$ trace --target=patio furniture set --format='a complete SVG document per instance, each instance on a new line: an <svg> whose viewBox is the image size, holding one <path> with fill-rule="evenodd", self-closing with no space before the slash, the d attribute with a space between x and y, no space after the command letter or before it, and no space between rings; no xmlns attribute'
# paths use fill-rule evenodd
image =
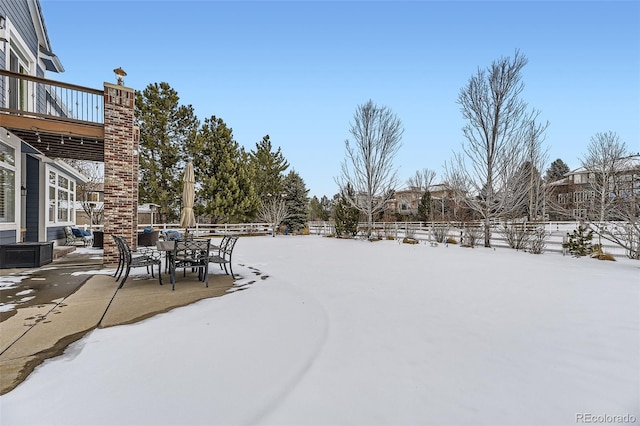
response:
<svg viewBox="0 0 640 426"><path fill-rule="evenodd" d="M118 288L122 288L127 279L132 268L146 267L148 273L155 277L153 269L157 265L159 282L162 286L162 252L165 252L165 274L168 270L173 291L175 289L176 271L182 269L184 277L188 271L197 272L199 280L205 282L205 286L208 287L209 263L219 264L220 268L224 270L226 274L233 276L232 265L232 253L239 236L225 234L219 246L211 244L211 239L181 238L157 241L155 246L149 247L139 247L137 251L132 250L124 237L112 235L119 252L119 262L114 276L118 281L124 273Z"/></svg>

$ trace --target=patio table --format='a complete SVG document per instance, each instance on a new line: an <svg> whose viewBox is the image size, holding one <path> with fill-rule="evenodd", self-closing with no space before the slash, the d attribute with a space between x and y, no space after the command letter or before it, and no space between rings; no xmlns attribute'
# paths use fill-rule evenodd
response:
<svg viewBox="0 0 640 426"><path fill-rule="evenodd" d="M165 252L165 272L166 274L169 270L170 256L174 249L176 241L175 240L171 240L167 241L156 241L156 247L159 252Z"/></svg>

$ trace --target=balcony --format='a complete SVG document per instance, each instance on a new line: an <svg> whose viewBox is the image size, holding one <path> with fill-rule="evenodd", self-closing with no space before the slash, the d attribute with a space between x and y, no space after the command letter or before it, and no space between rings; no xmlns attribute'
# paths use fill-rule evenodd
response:
<svg viewBox="0 0 640 426"><path fill-rule="evenodd" d="M5 128L47 156L54 157L104 162L104 91L8 71L0 69L0 126Z"/></svg>

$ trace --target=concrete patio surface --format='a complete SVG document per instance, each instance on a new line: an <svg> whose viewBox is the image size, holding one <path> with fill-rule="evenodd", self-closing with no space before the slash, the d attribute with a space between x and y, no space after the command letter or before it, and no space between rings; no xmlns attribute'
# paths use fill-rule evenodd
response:
<svg viewBox="0 0 640 426"><path fill-rule="evenodd" d="M45 360L62 354L67 346L94 329L134 323L158 314L205 299L225 295L234 283L232 278L210 264L209 287L197 279L197 273L177 274L175 291L172 291L168 274L163 274L163 286L159 285L157 277L129 277L123 288L118 289L118 283L111 275L101 274L91 275L68 295L49 301L40 300L37 304L18 308L14 314L0 322L0 394L4 394L15 388L39 365ZM87 256L76 256L74 262L66 256L41 269L46 278L38 278L52 282L69 279L69 267L75 262L74 271L81 267L82 261L87 261ZM102 265L96 265L95 261L86 263L85 269L102 269ZM68 266L51 269L51 265Z"/></svg>

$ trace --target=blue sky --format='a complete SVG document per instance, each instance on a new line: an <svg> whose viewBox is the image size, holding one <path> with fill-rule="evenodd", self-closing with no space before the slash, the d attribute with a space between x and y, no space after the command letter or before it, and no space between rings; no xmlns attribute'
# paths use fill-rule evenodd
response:
<svg viewBox="0 0 640 426"><path fill-rule="evenodd" d="M575 169L593 134L614 130L633 152L640 152L640 2L466 1L283 1L90 1L40 0L52 47L67 71L49 78L100 89L104 81L115 83L114 68L121 67L128 73L124 84L139 91L154 82L167 82L178 92L182 104L193 106L200 121L215 114L233 129L234 138L249 151L266 133L304 180L312 195L331 196L338 191L334 181L345 155L344 144L356 107L370 99L391 109L404 124L403 145L396 158L401 185L418 170L429 167L442 177L443 165L464 142L458 94L476 71L519 49L530 61L523 71L524 100L550 122L545 141L551 161L560 158Z"/></svg>

